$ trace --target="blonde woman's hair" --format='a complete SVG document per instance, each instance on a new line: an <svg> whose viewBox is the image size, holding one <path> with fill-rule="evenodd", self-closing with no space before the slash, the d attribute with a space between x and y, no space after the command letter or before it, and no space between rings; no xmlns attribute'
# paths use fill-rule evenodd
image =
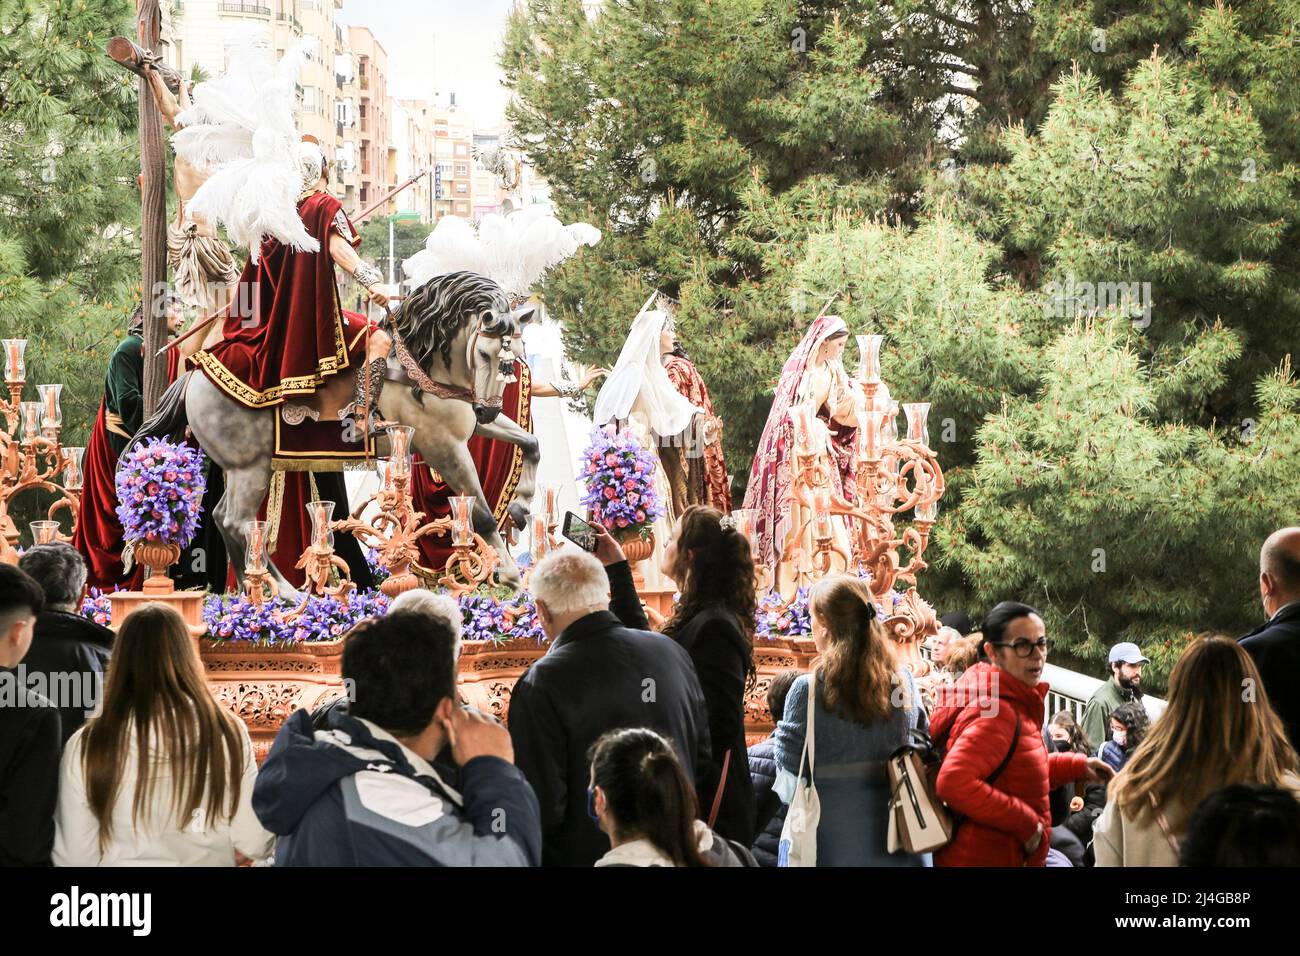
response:
<svg viewBox="0 0 1300 956"><path fill-rule="evenodd" d="M1129 819L1136 821L1153 819L1152 807L1159 807L1176 829L1212 791L1231 784L1280 785L1284 774L1297 772L1297 754L1286 738L1282 722L1270 704L1259 674L1249 654L1233 639L1208 632L1197 636L1177 661L1170 676L1168 705L1110 787L1110 795Z"/></svg>
<svg viewBox="0 0 1300 956"><path fill-rule="evenodd" d="M899 686L902 692L902 708L910 708L912 703L879 620L869 587L863 579L845 573L824 577L815 584L810 595L810 607L827 630L828 644L819 664L827 708L843 717L865 724L887 719L894 707L894 687Z"/></svg>
<svg viewBox="0 0 1300 956"><path fill-rule="evenodd" d="M112 842L112 814L120 794L133 739L138 771L131 802L134 827L171 824L179 827L203 817L207 827L232 819L238 806L246 755L243 735L236 717L216 703L206 684L195 641L180 613L167 605L151 603L132 613L124 622L115 641L102 698L102 713L88 721L80 743L87 801L98 822L100 853ZM152 799L162 777L172 789L169 820L150 819Z"/></svg>

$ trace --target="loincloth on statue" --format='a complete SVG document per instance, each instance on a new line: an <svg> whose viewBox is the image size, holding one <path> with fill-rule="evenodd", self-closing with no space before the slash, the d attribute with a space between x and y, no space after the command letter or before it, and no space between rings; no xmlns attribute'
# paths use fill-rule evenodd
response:
<svg viewBox="0 0 1300 956"><path fill-rule="evenodd" d="M167 262L173 273L176 290L185 304L205 308L213 305L214 297L209 291L210 286L228 287L239 278L240 272L227 245L217 236L198 235L198 224L191 221L180 223L171 222L167 229Z"/></svg>

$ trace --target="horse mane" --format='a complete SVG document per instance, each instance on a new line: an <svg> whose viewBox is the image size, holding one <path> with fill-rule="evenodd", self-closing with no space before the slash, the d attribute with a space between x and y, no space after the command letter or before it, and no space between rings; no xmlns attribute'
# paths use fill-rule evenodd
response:
<svg viewBox="0 0 1300 956"><path fill-rule="evenodd" d="M500 315L509 314L509 303L504 292L496 282L479 274L466 271L456 271L433 277L412 292L392 316L391 324L403 341L408 352L422 369L430 370L434 357L441 357L447 369L452 366L452 343L474 314L490 309Z"/></svg>

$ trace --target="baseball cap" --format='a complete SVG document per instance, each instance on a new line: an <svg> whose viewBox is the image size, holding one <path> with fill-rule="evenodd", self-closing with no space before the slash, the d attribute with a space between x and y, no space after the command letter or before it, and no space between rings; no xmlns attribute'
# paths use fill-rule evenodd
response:
<svg viewBox="0 0 1300 956"><path fill-rule="evenodd" d="M1130 642L1115 644L1109 651L1109 663L1124 663L1129 664L1148 663L1149 659L1142 655L1137 645Z"/></svg>

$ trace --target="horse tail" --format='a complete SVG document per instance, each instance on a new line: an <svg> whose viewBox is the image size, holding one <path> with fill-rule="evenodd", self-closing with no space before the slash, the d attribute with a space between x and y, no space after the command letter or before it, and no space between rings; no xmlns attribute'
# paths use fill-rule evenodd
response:
<svg viewBox="0 0 1300 956"><path fill-rule="evenodd" d="M181 439L188 424L185 398L188 379L195 372L191 370L183 373L167 389L160 398L153 415L143 422L127 447L133 447L138 442L145 439L164 437L176 442Z"/></svg>

